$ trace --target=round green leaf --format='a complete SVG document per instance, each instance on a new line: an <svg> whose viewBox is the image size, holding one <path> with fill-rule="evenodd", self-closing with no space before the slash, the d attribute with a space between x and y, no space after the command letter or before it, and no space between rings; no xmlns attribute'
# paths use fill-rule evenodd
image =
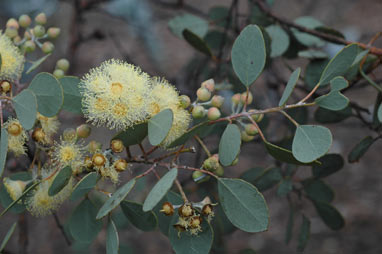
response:
<svg viewBox="0 0 382 254"><path fill-rule="evenodd" d="M328 203L332 202L334 198L334 192L324 181L320 180L307 180L303 182L304 189L307 194L309 198L315 201L327 202Z"/></svg>
<svg viewBox="0 0 382 254"><path fill-rule="evenodd" d="M114 139L118 139L122 141L125 147L141 143L146 136L147 136L148 130L148 125L147 123L143 123L131 127L124 131L120 132L112 138Z"/></svg>
<svg viewBox="0 0 382 254"><path fill-rule="evenodd" d="M329 149L331 145L332 141L332 136L330 130L327 128L322 126L308 125L299 125L296 130L292 145L292 152L295 158L299 161L306 163L311 162L319 158L325 154Z"/></svg>
<svg viewBox="0 0 382 254"><path fill-rule="evenodd" d="M315 85L319 82L321 75L323 71L327 65L329 61L329 59L315 59L311 61L310 61L308 65L306 67L304 75L305 81L306 86L310 89L313 89Z"/></svg>
<svg viewBox="0 0 382 254"><path fill-rule="evenodd" d="M338 111L343 109L347 107L349 103L349 99L342 94L338 91L331 91L329 94L323 95L315 99L315 102L319 107L334 111Z"/></svg>
<svg viewBox="0 0 382 254"><path fill-rule="evenodd" d="M155 230L156 227L158 222L157 223L157 218L153 212L152 211L144 212L142 208L142 205L134 202L128 201L122 201L120 205L122 210L124 214L133 225L139 229L143 231L150 231Z"/></svg>
<svg viewBox="0 0 382 254"><path fill-rule="evenodd" d="M31 91L27 89L25 89L16 96L13 99L13 105L16 112L17 117L23 127L27 130L31 129L34 125L36 119L37 111L37 102L35 94Z"/></svg>
<svg viewBox="0 0 382 254"><path fill-rule="evenodd" d="M344 77L340 76L334 78L330 81L331 87L331 91L339 91L343 89L348 87L348 82Z"/></svg>
<svg viewBox="0 0 382 254"><path fill-rule="evenodd" d="M242 83L247 87L251 85L259 76L263 70L265 65L266 57L266 52L264 38L262 33L259 27L255 25L248 25L246 28L245 27L235 41L232 49L231 56L233 68L236 74Z"/></svg>
<svg viewBox="0 0 382 254"><path fill-rule="evenodd" d="M64 99L62 108L65 110L73 113L82 114L82 99L79 88L80 79L78 77L70 76L66 76L61 78L60 77L59 81L62 87L64 95Z"/></svg>
<svg viewBox="0 0 382 254"><path fill-rule="evenodd" d="M47 117L52 117L57 115L63 103L63 90L60 84L56 78L52 75L48 73L38 73L34 78L28 88L36 95L38 107L38 112L43 115Z"/></svg>
<svg viewBox="0 0 382 254"><path fill-rule="evenodd" d="M280 26L276 25L273 25L269 26L265 29L271 39L271 52L270 56L272 57L276 57L280 56L288 49L290 41L288 35Z"/></svg>
<svg viewBox="0 0 382 254"><path fill-rule="evenodd" d="M177 176L178 172L177 168L173 168L173 169L166 173L156 184L152 189L144 202L143 206L143 210L144 212L151 211L166 194L172 186Z"/></svg>
<svg viewBox="0 0 382 254"><path fill-rule="evenodd" d="M158 145L165 139L169 132L172 126L173 118L173 113L171 109L164 109L153 117L148 121L148 136L150 144L154 146Z"/></svg>
<svg viewBox="0 0 382 254"><path fill-rule="evenodd" d="M59 193L68 183L72 175L72 170L70 166L66 166L58 172L54 178L53 182L48 191L48 195L50 196L53 196Z"/></svg>
<svg viewBox="0 0 382 254"><path fill-rule="evenodd" d="M184 15L178 16L172 19L168 22L168 25L170 29L174 34L180 38L184 38L182 34L185 29L189 30L200 37L204 37L208 30L208 22L196 16L190 14L186 14Z"/></svg>
<svg viewBox="0 0 382 254"><path fill-rule="evenodd" d="M72 201L76 200L80 198L91 191L97 183L98 178L98 174L95 172L91 172L85 176L78 182L74 188L70 198Z"/></svg>
<svg viewBox="0 0 382 254"><path fill-rule="evenodd" d="M134 186L136 182L135 178L131 179L131 180L121 187L114 193L112 195L103 205L98 212L96 218L97 220L102 218L115 208L121 203L121 201L125 199L127 195L131 190Z"/></svg>
<svg viewBox="0 0 382 254"><path fill-rule="evenodd" d="M183 232L178 235L178 231L173 227L171 226L169 230L169 238L171 245L174 250L176 254L204 254L209 253L212 246L213 240L213 230L211 226L207 221L203 220L201 225L202 229L202 232L199 232L197 236L192 235L188 232ZM176 224L179 217L178 215L174 215L172 219L172 225Z"/></svg>
<svg viewBox="0 0 382 254"><path fill-rule="evenodd" d="M261 193L251 184L242 180L238 179L218 178L218 190L220 202L225 213L233 225L246 232L259 232L267 230L269 223L269 214L267 205Z"/></svg>
<svg viewBox="0 0 382 254"><path fill-rule="evenodd" d="M311 46L322 47L325 43L324 41L317 37L300 31L296 29L292 28L293 35L295 36L298 41L304 45L309 47ZM310 29L314 29L323 26L321 22L311 17L307 16L297 18L294 22L297 24L305 27Z"/></svg>
<svg viewBox="0 0 382 254"><path fill-rule="evenodd" d="M279 102L279 106L281 106L285 105L288 99L292 93L296 85L299 78L300 72L301 72L301 68L297 68L291 75L286 86L282 96Z"/></svg>
<svg viewBox="0 0 382 254"><path fill-rule="evenodd" d="M118 254L119 252L119 241L118 232L116 227L113 221L110 218L107 229L106 242L106 253L109 254Z"/></svg>
<svg viewBox="0 0 382 254"><path fill-rule="evenodd" d="M230 166L234 160L235 160L238 155L240 151L241 141L241 136L240 131L237 125L233 124L228 124L220 140L219 147L219 159L222 165L225 166Z"/></svg>
<svg viewBox="0 0 382 254"><path fill-rule="evenodd" d="M96 220L96 208L89 199L84 199L75 209L69 220L69 224L68 224L70 232L74 239L81 242L91 242L97 235L102 228L103 222Z"/></svg>
<svg viewBox="0 0 382 254"><path fill-rule="evenodd" d="M315 207L318 213L326 225L333 230L339 230L344 227L345 223L345 221L341 214L340 214L336 208L329 204L324 202L314 202Z"/></svg>
<svg viewBox="0 0 382 254"><path fill-rule="evenodd" d="M318 160L321 162L321 165L314 165L312 168L313 176L320 178L328 176L340 170L344 165L344 160L341 155L337 154L327 154Z"/></svg>
<svg viewBox="0 0 382 254"><path fill-rule="evenodd" d="M345 47L332 58L322 73L319 81L321 85L324 85L328 83L334 78L338 76L344 75L346 71L350 68L358 53L358 46L355 44L351 44Z"/></svg>
<svg viewBox="0 0 382 254"><path fill-rule="evenodd" d="M271 156L280 161L285 162L290 164L301 165L312 164L310 163L304 163L297 160L293 155L292 151L268 142L265 142L265 145L268 152ZM313 162L316 163L318 162Z"/></svg>
<svg viewBox="0 0 382 254"><path fill-rule="evenodd" d="M7 154L8 148L8 133L6 129L2 128L1 129L0 149L0 179L2 175L3 174L6 161Z"/></svg>

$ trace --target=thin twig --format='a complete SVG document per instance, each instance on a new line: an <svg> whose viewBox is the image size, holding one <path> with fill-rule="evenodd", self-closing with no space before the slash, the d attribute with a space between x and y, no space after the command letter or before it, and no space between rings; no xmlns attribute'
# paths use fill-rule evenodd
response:
<svg viewBox="0 0 382 254"><path fill-rule="evenodd" d="M196 135L194 137L198 142L206 153L208 157L211 157L212 156L211 153L207 147L204 143L199 137L200 136Z"/></svg>

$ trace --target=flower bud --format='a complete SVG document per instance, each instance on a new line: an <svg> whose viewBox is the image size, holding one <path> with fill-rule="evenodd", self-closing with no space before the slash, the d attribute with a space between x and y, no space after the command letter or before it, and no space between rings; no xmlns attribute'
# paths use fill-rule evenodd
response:
<svg viewBox="0 0 382 254"><path fill-rule="evenodd" d="M45 138L46 136L43 130L41 129L43 128L35 128L33 132L32 133L32 139L36 142L40 143L44 143Z"/></svg>
<svg viewBox="0 0 382 254"><path fill-rule="evenodd" d="M203 173L199 171L195 171L192 173L192 177L193 179L196 183L200 183L208 181L210 178L210 176Z"/></svg>
<svg viewBox="0 0 382 254"><path fill-rule="evenodd" d="M86 156L84 160L84 166L89 169L91 169L93 165L92 160L89 156Z"/></svg>
<svg viewBox="0 0 382 254"><path fill-rule="evenodd" d="M253 120L257 122L257 123L262 121L262 120L264 116L264 114L252 114L251 116ZM254 110L251 110L247 112L251 113L254 112L252 111Z"/></svg>
<svg viewBox="0 0 382 254"><path fill-rule="evenodd" d="M22 40L22 39L18 34L17 36L13 38L13 42L16 44L19 44Z"/></svg>
<svg viewBox="0 0 382 254"><path fill-rule="evenodd" d="M29 53L34 51L36 48L36 44L31 40L29 40L25 42L23 46L25 51Z"/></svg>
<svg viewBox="0 0 382 254"><path fill-rule="evenodd" d="M45 25L47 22L47 18L45 14L46 13L42 13L38 14L35 18L35 22L39 25Z"/></svg>
<svg viewBox="0 0 382 254"><path fill-rule="evenodd" d="M254 138L254 136L251 136L246 133L246 131L242 131L241 134L241 140L244 142L249 142L253 140Z"/></svg>
<svg viewBox="0 0 382 254"><path fill-rule="evenodd" d="M0 82L0 89L2 94L8 93L11 89L11 87L12 87L10 82L6 80L4 80Z"/></svg>
<svg viewBox="0 0 382 254"><path fill-rule="evenodd" d="M43 37L45 33L45 29L44 27L40 25L36 25L33 29L34 35L38 38L39 38Z"/></svg>
<svg viewBox="0 0 382 254"><path fill-rule="evenodd" d="M254 124L246 124L245 127L245 131L248 135L252 136L256 136L254 135L258 134L258 130Z"/></svg>
<svg viewBox="0 0 382 254"><path fill-rule="evenodd" d="M21 134L22 130L23 130L21 125L19 123L15 122L14 122L10 124L7 129L8 133L12 135L13 136L17 136Z"/></svg>
<svg viewBox="0 0 382 254"><path fill-rule="evenodd" d="M127 160L122 159L118 159L120 160L117 160L114 164L115 169L119 172L125 171L127 169L128 165L129 164L125 161Z"/></svg>
<svg viewBox="0 0 382 254"><path fill-rule="evenodd" d="M185 109L189 107L191 103L191 102L190 98L186 95L181 95L180 97L179 95L180 106Z"/></svg>
<svg viewBox="0 0 382 254"><path fill-rule="evenodd" d="M12 18L8 20L6 24L6 28L10 28L19 29L19 25L16 19Z"/></svg>
<svg viewBox="0 0 382 254"><path fill-rule="evenodd" d="M224 101L224 97L223 97L219 95L214 95L211 100L211 105L215 107L219 108L223 105Z"/></svg>
<svg viewBox="0 0 382 254"><path fill-rule="evenodd" d="M213 92L215 87L215 84L214 79L209 79L207 80L203 82L202 81L201 87L204 88L208 89L211 92Z"/></svg>
<svg viewBox="0 0 382 254"><path fill-rule="evenodd" d="M237 156L233 162L232 162L231 166L235 166L238 162L239 160Z"/></svg>
<svg viewBox="0 0 382 254"><path fill-rule="evenodd" d="M205 114L205 110L203 106L197 105L199 106L195 106L192 111L192 116L197 119L198 118L202 118L204 117L206 113Z"/></svg>
<svg viewBox="0 0 382 254"><path fill-rule="evenodd" d="M208 158L204 161L202 166L205 170L212 171L216 170L220 165L219 163L219 159L217 154L214 155Z"/></svg>
<svg viewBox="0 0 382 254"><path fill-rule="evenodd" d="M241 95L239 94L234 94L231 99L232 100L232 104L236 106L240 103Z"/></svg>
<svg viewBox="0 0 382 254"><path fill-rule="evenodd" d="M21 27L25 28L30 26L32 21L30 17L29 16L24 14L25 15L21 15L19 18L19 23Z"/></svg>
<svg viewBox="0 0 382 254"><path fill-rule="evenodd" d="M106 159L104 155L100 153L97 153L93 155L92 160L92 164L97 167L101 167L105 165L106 161Z"/></svg>
<svg viewBox="0 0 382 254"><path fill-rule="evenodd" d="M248 93L248 99L245 98L247 97L247 92L242 93L241 95L240 102L243 104L245 104L246 100L247 100L247 104L251 104L253 101L253 96L251 92L249 90Z"/></svg>
<svg viewBox="0 0 382 254"><path fill-rule="evenodd" d="M191 205L189 204L185 204L181 206L178 210L179 216L184 217L189 217L193 215L194 213L194 211Z"/></svg>
<svg viewBox="0 0 382 254"><path fill-rule="evenodd" d="M6 28L5 33L5 35L11 39L16 37L17 35L18 37L18 30L16 28L10 27L8 28Z"/></svg>
<svg viewBox="0 0 382 254"><path fill-rule="evenodd" d="M213 214L213 206L211 204L208 204L204 205L201 211L204 216L207 216Z"/></svg>
<svg viewBox="0 0 382 254"><path fill-rule="evenodd" d="M210 107L212 108L209 108L207 115L208 119L211 120L215 120L220 118L221 114L218 108L214 107Z"/></svg>
<svg viewBox="0 0 382 254"><path fill-rule="evenodd" d="M94 153L98 151L102 148L102 144L99 142L92 140L94 141L90 141L88 145L88 149L90 153Z"/></svg>
<svg viewBox="0 0 382 254"><path fill-rule="evenodd" d="M24 34L24 38L28 40L31 40L32 36L33 32L32 34L33 31L25 31Z"/></svg>
<svg viewBox="0 0 382 254"><path fill-rule="evenodd" d="M48 54L53 52L54 48L53 42L52 44L51 42L47 41L48 42L44 42L41 49L42 49L43 53Z"/></svg>
<svg viewBox="0 0 382 254"><path fill-rule="evenodd" d="M57 70L54 70L53 75L58 79L62 78L62 76L63 78L65 74L63 70L59 69L55 69Z"/></svg>
<svg viewBox="0 0 382 254"><path fill-rule="evenodd" d="M60 28L52 27L53 28L49 28L47 31L48 38L52 39L56 39L60 34L61 29Z"/></svg>
<svg viewBox="0 0 382 254"><path fill-rule="evenodd" d="M122 141L118 139L114 139L113 141L112 139L110 146L113 152L118 153L119 153L123 152L124 148L125 148Z"/></svg>
<svg viewBox="0 0 382 254"><path fill-rule="evenodd" d="M169 202L165 202L164 204L163 202L162 209L159 211L163 213L167 216L172 216L174 213L174 209L173 205Z"/></svg>
<svg viewBox="0 0 382 254"><path fill-rule="evenodd" d="M64 71L64 72L68 71L68 70L70 66L70 64L68 60L63 58L59 60L58 60L56 64L56 69L59 69Z"/></svg>
<svg viewBox="0 0 382 254"><path fill-rule="evenodd" d="M199 88L196 93L197 95L198 100L202 101L205 102L203 101L208 101L211 97L211 92L207 89L203 87L201 88Z"/></svg>
<svg viewBox="0 0 382 254"><path fill-rule="evenodd" d="M214 170L213 174L214 172L217 176L222 177L224 174L224 169L220 164L216 170Z"/></svg>
<svg viewBox="0 0 382 254"><path fill-rule="evenodd" d="M72 128L68 128L64 130L62 136L63 136L63 140L66 141L74 141L77 137L76 130Z"/></svg>
<svg viewBox="0 0 382 254"><path fill-rule="evenodd" d="M76 133L78 138L82 138L84 139L90 136L91 132L91 128L90 125L86 124L81 124L83 125L78 126L76 130Z"/></svg>

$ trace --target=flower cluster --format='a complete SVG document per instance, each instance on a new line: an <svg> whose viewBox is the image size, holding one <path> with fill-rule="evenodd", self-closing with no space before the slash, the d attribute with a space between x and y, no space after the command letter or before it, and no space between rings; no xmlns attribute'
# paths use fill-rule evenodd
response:
<svg viewBox="0 0 382 254"><path fill-rule="evenodd" d="M173 86L169 84L166 80L158 78L151 78L139 68L133 65L117 60L111 60L105 62L98 67L91 70L83 79L81 83L83 101L84 113L88 120L97 125L104 125L112 129L125 129L146 121L156 114L163 110L168 108L172 110L174 115L173 125L167 137L161 145L166 146L179 137L187 130L190 122L190 114L182 107L181 98Z"/></svg>
<svg viewBox="0 0 382 254"><path fill-rule="evenodd" d="M26 150L25 146L24 146L28 138L24 129L21 125L19 121L16 119L10 118L4 125L4 126L7 130L8 134L8 147L9 151L13 152L15 156L17 156L25 154Z"/></svg>
<svg viewBox="0 0 382 254"><path fill-rule="evenodd" d="M0 33L0 54L1 60L0 77L0 81L5 80L14 81L20 78L24 67L25 58L21 53L18 47L16 47L10 39L4 34Z"/></svg>

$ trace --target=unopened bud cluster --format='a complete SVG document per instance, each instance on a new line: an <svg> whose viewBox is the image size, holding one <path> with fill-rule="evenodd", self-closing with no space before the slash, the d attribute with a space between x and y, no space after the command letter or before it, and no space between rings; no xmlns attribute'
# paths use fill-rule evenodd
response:
<svg viewBox="0 0 382 254"><path fill-rule="evenodd" d="M191 203L187 202L183 204L179 205L173 205L172 203L168 202L163 203L160 212L167 216L171 216L174 215L176 208L179 216L177 223L172 226L178 231L178 235L180 238L180 233L186 231L193 235L198 235L202 230L202 223L204 219L210 222L214 216L213 205L207 196L203 201L196 203Z"/></svg>
<svg viewBox="0 0 382 254"><path fill-rule="evenodd" d="M192 105L193 105L192 111L192 115L195 119L207 117L211 121L219 119L221 115L220 109L224 102L224 98L219 95L214 95L215 89L215 83L213 79L210 79L202 82L201 87L196 91L197 99Z"/></svg>

